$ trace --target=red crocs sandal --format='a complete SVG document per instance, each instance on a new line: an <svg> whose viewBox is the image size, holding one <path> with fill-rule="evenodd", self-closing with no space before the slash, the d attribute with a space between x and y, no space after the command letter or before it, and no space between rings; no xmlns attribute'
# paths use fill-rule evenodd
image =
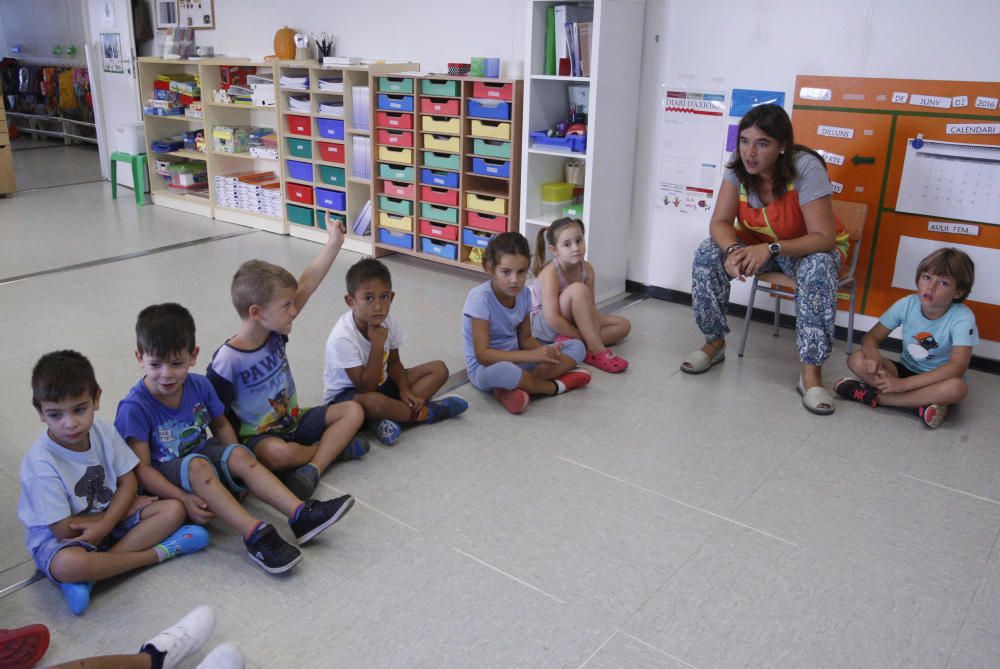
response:
<svg viewBox="0 0 1000 669"><path fill-rule="evenodd" d="M526 409L530 401L530 395L525 391L519 388L511 389L505 389L497 388L492 391L493 396L512 414L520 414Z"/></svg>
<svg viewBox="0 0 1000 669"><path fill-rule="evenodd" d="M50 637L48 628L40 624L34 624L11 630L4 629L0 630L0 667L15 667L19 669L26 669L35 665L44 655L48 648Z"/></svg>
<svg viewBox="0 0 1000 669"><path fill-rule="evenodd" d="M606 349L598 354L588 351L583 363L587 364L609 373L620 373L626 371L629 365L628 361L618 356L610 349Z"/></svg>
<svg viewBox="0 0 1000 669"><path fill-rule="evenodd" d="M590 382L591 378L590 372L582 368L576 367L561 375L556 380L563 384L565 389L561 392L565 392L586 386Z"/></svg>

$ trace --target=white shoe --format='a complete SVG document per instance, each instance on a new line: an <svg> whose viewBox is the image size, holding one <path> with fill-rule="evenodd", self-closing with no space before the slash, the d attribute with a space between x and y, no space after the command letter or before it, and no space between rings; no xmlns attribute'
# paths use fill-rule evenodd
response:
<svg viewBox="0 0 1000 669"><path fill-rule="evenodd" d="M163 631L144 644L141 650L151 650L164 653L163 664L163 669L174 669L189 655L203 646L213 632L215 623L214 615L210 607L204 605L195 608L173 626Z"/></svg>
<svg viewBox="0 0 1000 669"><path fill-rule="evenodd" d="M197 669L244 669L244 659L238 648L233 644L229 642L223 642L217 646L205 656L201 663L198 665Z"/></svg>

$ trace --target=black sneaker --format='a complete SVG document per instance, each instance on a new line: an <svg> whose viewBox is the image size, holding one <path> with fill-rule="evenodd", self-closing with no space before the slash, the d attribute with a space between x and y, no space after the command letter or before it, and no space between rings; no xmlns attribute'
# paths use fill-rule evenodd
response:
<svg viewBox="0 0 1000 669"><path fill-rule="evenodd" d="M345 448L341 452L335 460L339 462L354 460L363 458L366 454L370 452L370 445L366 437L358 433Z"/></svg>
<svg viewBox="0 0 1000 669"><path fill-rule="evenodd" d="M288 471L281 475L280 480L287 488L301 500L305 501L311 498L319 481L319 472L315 466L308 463L293 470Z"/></svg>
<svg viewBox="0 0 1000 669"><path fill-rule="evenodd" d="M303 545L334 524L348 512L354 503L354 499L348 494L334 499L324 501L312 500L306 501L294 519L289 519L289 524L298 541L299 545Z"/></svg>
<svg viewBox="0 0 1000 669"><path fill-rule="evenodd" d="M270 574L277 574L286 572L298 564L302 559L301 552L295 547L285 541L270 524L263 523L256 528L249 540L245 540L246 547L250 558Z"/></svg>
<svg viewBox="0 0 1000 669"><path fill-rule="evenodd" d="M836 381L833 387L834 392L843 398L853 400L868 405L873 408L877 407L878 390L874 387L867 384L860 380L848 377Z"/></svg>

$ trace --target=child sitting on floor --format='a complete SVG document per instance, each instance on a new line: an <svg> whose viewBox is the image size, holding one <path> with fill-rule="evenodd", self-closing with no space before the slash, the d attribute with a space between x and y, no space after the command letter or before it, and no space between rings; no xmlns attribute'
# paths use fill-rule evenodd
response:
<svg viewBox="0 0 1000 669"><path fill-rule="evenodd" d="M531 316L532 332L535 338L544 343L569 339L582 339L588 348L584 362L610 373L625 372L629 363L606 346L619 342L630 332L630 321L622 317L602 314L597 308L594 291L595 273L592 265L585 260L586 249L583 221L572 218L559 218L547 228L540 229L536 238L536 251L532 273L535 278L531 286L532 305ZM546 263L546 248L552 255L552 260Z"/></svg>
<svg viewBox="0 0 1000 669"><path fill-rule="evenodd" d="M356 262L347 272L345 301L351 310L340 317L330 333L326 346L324 376L324 402L335 404L353 399L363 407L367 418L375 421L375 432L380 442L387 446L394 445L401 435L401 423L432 423L459 415L468 408L468 403L460 397L451 396L435 401L429 400L448 379L448 369L442 361L436 360L405 369L400 358L399 350L404 338L401 325L388 314L394 297L390 272L382 262L371 257Z"/></svg>
<svg viewBox="0 0 1000 669"><path fill-rule="evenodd" d="M963 304L974 283L974 264L967 254L955 248L941 248L920 261L916 273L917 293L901 299L892 306L863 338L861 350L851 353L847 366L861 379L847 378L837 381L834 388L838 395L875 407L879 405L912 408L928 427L937 428L942 424L950 406L961 402L969 391L964 375L970 364L973 346L979 343L974 313ZM883 358L878 347L893 330L902 326L902 350L900 363Z"/></svg>
<svg viewBox="0 0 1000 669"><path fill-rule="evenodd" d="M501 233L491 240L484 253L483 266L490 276L489 280L471 290L463 308L462 332L470 382L480 390L492 392L494 396L510 413L518 414L524 411L530 400L530 395L557 395L587 385L592 377L588 371L575 367L585 356L584 344L575 338L543 347L532 334L529 315L530 307L530 292L525 285L530 258L528 241L518 233Z"/></svg>
<svg viewBox="0 0 1000 669"><path fill-rule="evenodd" d="M32 402L47 428L28 451L21 464L18 516L26 528L25 544L39 570L60 586L72 613L79 616L88 607L93 581L102 580L204 548L210 539L204 528L184 524L185 510L179 501L137 496L136 468L138 461L111 424L96 418L101 392L89 360L76 351L63 350L46 354L36 363L32 375Z"/></svg>

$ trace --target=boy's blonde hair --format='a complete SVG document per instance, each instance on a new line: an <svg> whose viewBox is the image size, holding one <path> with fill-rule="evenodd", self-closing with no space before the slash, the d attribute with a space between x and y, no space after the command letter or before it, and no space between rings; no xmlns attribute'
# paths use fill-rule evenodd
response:
<svg viewBox="0 0 1000 669"><path fill-rule="evenodd" d="M915 282L919 282L920 274L927 273L935 275L951 277L955 281L957 290L962 292L961 296L954 298L953 302L959 303L965 300L972 288L975 276L974 262L967 254L953 247L947 247L936 250L921 261L916 270Z"/></svg>
<svg viewBox="0 0 1000 669"><path fill-rule="evenodd" d="M297 289L298 285L296 278L284 268L261 260L251 260L243 263L234 275L231 286L231 296L233 304L241 319L247 319L249 315L249 309L254 304L263 306L271 301L277 288L290 288Z"/></svg>

